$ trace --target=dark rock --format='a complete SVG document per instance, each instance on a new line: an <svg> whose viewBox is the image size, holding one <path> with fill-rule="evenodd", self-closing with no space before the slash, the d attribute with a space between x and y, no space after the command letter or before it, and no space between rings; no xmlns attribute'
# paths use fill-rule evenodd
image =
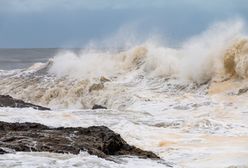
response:
<svg viewBox="0 0 248 168"><path fill-rule="evenodd" d="M0 107L6 107L21 108L29 108L29 107L39 110L51 110L48 108L36 105L29 103L27 103L21 100L15 99L8 95L0 95Z"/></svg>
<svg viewBox="0 0 248 168"><path fill-rule="evenodd" d="M96 109L108 109L106 107L99 105L95 104L92 108L93 110Z"/></svg>
<svg viewBox="0 0 248 168"><path fill-rule="evenodd" d="M7 151L1 148L0 149L0 154L4 154L9 153Z"/></svg>
<svg viewBox="0 0 248 168"><path fill-rule="evenodd" d="M99 83L97 84L96 83L92 84L89 88L89 92L102 90L104 88L104 84L103 83Z"/></svg>
<svg viewBox="0 0 248 168"><path fill-rule="evenodd" d="M30 151L45 152L66 153L77 154L81 151L86 151L90 154L105 158L110 155L134 155L139 157L156 159L160 158L153 153L148 151L144 151L128 144L120 137L120 135L115 133L111 130L104 126L94 126L86 128L76 127L75 128L71 127L66 128L62 127L56 128L51 128L41 124L35 123L9 123L0 121L0 149L9 149L16 151L28 152ZM0 150L0 154L6 153L6 151Z"/></svg>
<svg viewBox="0 0 248 168"><path fill-rule="evenodd" d="M239 95L241 95L247 92L248 90L248 88L241 88L243 89L239 89L238 94Z"/></svg>

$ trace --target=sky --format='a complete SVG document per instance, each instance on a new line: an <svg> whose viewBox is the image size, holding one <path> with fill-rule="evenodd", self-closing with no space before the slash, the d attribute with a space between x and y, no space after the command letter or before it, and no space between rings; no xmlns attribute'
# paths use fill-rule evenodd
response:
<svg viewBox="0 0 248 168"><path fill-rule="evenodd" d="M83 47L91 43L102 41L108 41L108 39L123 41L130 39L143 40L155 35L172 43L178 43L192 36L201 32L213 23L230 19L241 18L245 21L248 19L248 0L0 0L0 48L52 48L63 47L74 48Z"/></svg>

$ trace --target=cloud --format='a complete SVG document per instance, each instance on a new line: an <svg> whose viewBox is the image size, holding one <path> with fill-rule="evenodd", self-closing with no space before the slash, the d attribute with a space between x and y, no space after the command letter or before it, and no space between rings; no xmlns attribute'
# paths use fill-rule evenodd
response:
<svg viewBox="0 0 248 168"><path fill-rule="evenodd" d="M93 10L110 8L113 9L125 8L142 7L147 5L148 0L144 0L144 2L138 0L89 0L0 0L0 9L3 13L3 11L8 12L6 11L15 12L30 12L47 10L52 9L56 10L60 9L67 10L84 9L88 9ZM154 0L157 1L162 1L160 0Z"/></svg>
<svg viewBox="0 0 248 168"><path fill-rule="evenodd" d="M87 9L91 10L108 9L120 9L151 8L164 8L166 9L171 7L175 8L179 6L183 7L184 6L190 6L198 8L205 10L209 10L219 8L234 8L238 6L243 6L248 5L247 1L243 0L228 0L230 1L222 0L210 1L188 0L0 0L0 12L29 12L49 10L57 10L61 9L66 10Z"/></svg>
<svg viewBox="0 0 248 168"><path fill-rule="evenodd" d="M54 9L63 8L67 9L68 8L74 8L78 6L79 0L75 0L70 3L69 2L71 1L67 0L27 0L0 0L0 10L6 12L28 12L41 11L49 9Z"/></svg>

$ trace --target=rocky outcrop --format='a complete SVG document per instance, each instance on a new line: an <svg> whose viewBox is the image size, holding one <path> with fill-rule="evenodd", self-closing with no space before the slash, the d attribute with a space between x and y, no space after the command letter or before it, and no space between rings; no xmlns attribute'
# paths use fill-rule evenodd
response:
<svg viewBox="0 0 248 168"><path fill-rule="evenodd" d="M94 104L92 108L92 110L99 109L107 109L107 108L101 105L95 104Z"/></svg>
<svg viewBox="0 0 248 168"><path fill-rule="evenodd" d="M41 124L35 123L12 123L0 122L0 154L8 153L10 151L21 151L28 152L30 151L45 152L66 153L77 154L81 151L87 151L89 154L96 155L99 157L106 158L110 155L133 155L144 158L150 158L157 159L160 158L151 152L144 151L128 144L120 137L120 135L115 133L111 130L104 126L94 126L86 128L76 127L77 128L70 127L66 128L62 127L56 128L51 128Z"/></svg>
<svg viewBox="0 0 248 168"><path fill-rule="evenodd" d="M15 99L8 95L0 95L0 107L6 107L21 108L31 108L29 107L39 110L51 110L48 108L32 104L31 103L27 103L21 100Z"/></svg>
<svg viewBox="0 0 248 168"><path fill-rule="evenodd" d="M102 83L96 84L98 83L96 83L92 84L89 88L89 92L102 90L104 88L104 84Z"/></svg>
<svg viewBox="0 0 248 168"><path fill-rule="evenodd" d="M248 87L243 88L239 89L237 95L241 95L248 92Z"/></svg>
<svg viewBox="0 0 248 168"><path fill-rule="evenodd" d="M8 153L6 149L1 149L0 147L0 154L4 154Z"/></svg>

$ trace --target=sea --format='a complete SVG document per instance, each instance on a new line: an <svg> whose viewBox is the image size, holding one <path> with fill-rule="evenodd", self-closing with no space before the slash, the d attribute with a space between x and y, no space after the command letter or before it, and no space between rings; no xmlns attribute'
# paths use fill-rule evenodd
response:
<svg viewBox="0 0 248 168"><path fill-rule="evenodd" d="M73 49L45 49L0 49L0 95L4 94L36 104L49 107L52 111L41 111L28 108L22 109L5 107L0 108L0 120L8 122L35 122L54 127L83 127L103 125L108 127L120 135L130 144L145 150L151 151L160 156L161 160L140 159L134 156L117 156L110 160L106 160L89 154L84 150L78 155L41 152L18 152L0 156L0 167L7 168L17 167L27 168L31 167L44 168L78 167L93 168L158 168L162 167L189 168L248 168L248 121L248 39L242 30L242 23L232 23L231 25L219 24L212 27L204 32L189 39L182 43L180 47L175 48L149 40L119 51L108 49L91 48ZM107 109L92 110L93 104L104 105Z"/></svg>

